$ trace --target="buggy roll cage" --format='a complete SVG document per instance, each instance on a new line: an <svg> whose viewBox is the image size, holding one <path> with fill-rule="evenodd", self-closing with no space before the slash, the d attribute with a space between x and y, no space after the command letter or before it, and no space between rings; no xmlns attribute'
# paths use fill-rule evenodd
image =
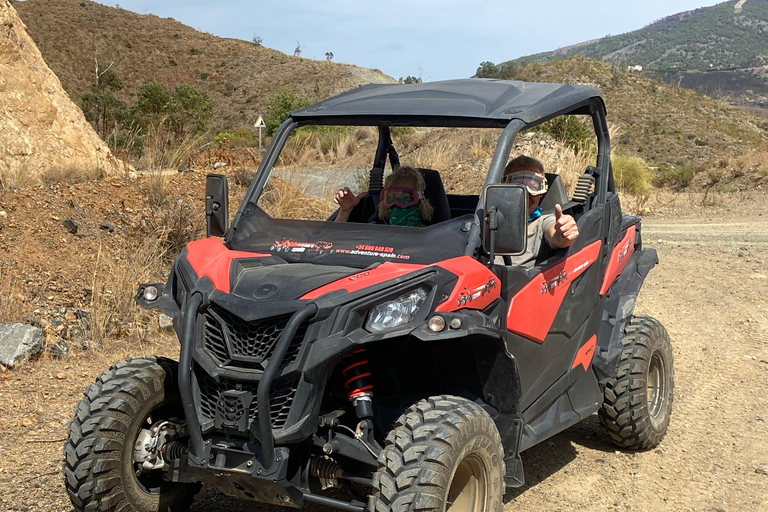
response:
<svg viewBox="0 0 768 512"><path fill-rule="evenodd" d="M597 90L583 85L540 83L473 78L416 84L372 84L363 86L291 113L277 130L225 237L225 243L229 245L248 203L255 204L261 194L282 149L290 134L299 127L309 125L373 126L378 128L379 138L372 168L383 170L388 156L393 166L400 162L392 144L390 126L430 127L502 128L483 188L500 183L506 163L518 133L563 115L587 115L591 117L598 147L596 167L592 168L595 181L595 205L607 202L607 192L615 192L610 161L610 145L604 100ZM483 201L481 196L475 211L475 218L469 234L467 249L469 256L481 243ZM382 188L383 173L372 173L369 189Z"/></svg>

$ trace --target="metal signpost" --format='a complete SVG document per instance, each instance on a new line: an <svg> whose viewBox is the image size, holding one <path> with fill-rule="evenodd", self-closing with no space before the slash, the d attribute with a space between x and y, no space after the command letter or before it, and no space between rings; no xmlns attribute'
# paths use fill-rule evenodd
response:
<svg viewBox="0 0 768 512"><path fill-rule="evenodd" d="M262 129L266 126L263 119L261 115L260 114L254 126L256 128L258 128L259 132L259 152L261 152L262 148Z"/></svg>

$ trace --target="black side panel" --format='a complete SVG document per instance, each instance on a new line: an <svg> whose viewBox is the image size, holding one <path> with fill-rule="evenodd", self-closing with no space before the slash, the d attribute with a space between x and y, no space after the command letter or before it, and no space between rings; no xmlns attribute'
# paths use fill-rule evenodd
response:
<svg viewBox="0 0 768 512"><path fill-rule="evenodd" d="M604 298L605 302L602 321L598 337L598 344L593 361L593 365L600 381L601 386L614 375L614 369L622 350L622 346L620 342L626 324L632 315L638 294L646 276L658 261L656 250L652 249L645 249L634 252L629 261L618 278Z"/></svg>
<svg viewBox="0 0 768 512"><path fill-rule="evenodd" d="M612 193L608 193L608 201L606 206L609 223L608 235L605 254L607 258L610 257L611 250L620 239L623 233L622 224L622 214L618 196Z"/></svg>
<svg viewBox="0 0 768 512"><path fill-rule="evenodd" d="M520 450L521 452L562 431L574 424L584 419L598 410L603 399L602 392L592 368L585 372L580 367L559 379L539 402L549 405L545 407L531 407L538 409L535 416L531 417L528 410L524 415L526 423L524 427ZM554 397L553 401L548 397Z"/></svg>

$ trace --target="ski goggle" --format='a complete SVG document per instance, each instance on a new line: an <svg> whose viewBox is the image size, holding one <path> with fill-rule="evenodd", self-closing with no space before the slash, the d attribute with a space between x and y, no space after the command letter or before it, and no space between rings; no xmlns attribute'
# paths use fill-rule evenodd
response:
<svg viewBox="0 0 768 512"><path fill-rule="evenodd" d="M547 182L544 176L538 173L530 171L517 171L506 175L502 179L502 183L513 184L519 184L525 186L531 196L543 195L547 190Z"/></svg>
<svg viewBox="0 0 768 512"><path fill-rule="evenodd" d="M424 198L424 192L409 187L399 186L390 186L382 190L380 196L380 201L388 208L394 205L404 208L417 204L419 200Z"/></svg>

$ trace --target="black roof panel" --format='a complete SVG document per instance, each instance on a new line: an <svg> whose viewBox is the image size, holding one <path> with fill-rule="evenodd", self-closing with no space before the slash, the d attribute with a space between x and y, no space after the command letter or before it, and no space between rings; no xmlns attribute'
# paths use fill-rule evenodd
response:
<svg viewBox="0 0 768 512"><path fill-rule="evenodd" d="M397 123L433 124L438 125L452 119L452 124L491 125L507 124L511 119L520 119L530 124L539 120L592 104L597 104L604 108L601 95L598 91L588 86L557 83L536 83L476 78L412 84L372 84L363 86L296 111L290 115L298 122L313 121L317 122L366 120L371 121L379 120Z"/></svg>

